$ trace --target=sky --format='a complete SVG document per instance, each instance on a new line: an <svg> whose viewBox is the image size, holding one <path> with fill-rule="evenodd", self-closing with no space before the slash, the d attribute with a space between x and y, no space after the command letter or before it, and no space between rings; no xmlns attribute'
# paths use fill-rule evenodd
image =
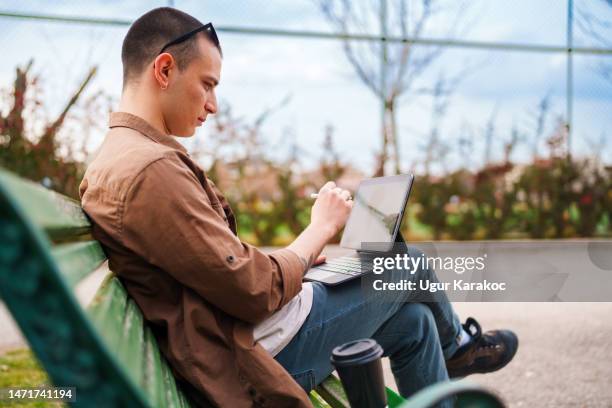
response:
<svg viewBox="0 0 612 408"><path fill-rule="evenodd" d="M360 81L344 55L340 41L245 35L220 32L219 36L224 50L223 68L217 94L221 103L229 105L234 113L248 121L290 96L288 104L273 114L264 124L263 133L272 155L282 158L292 142L297 143L305 164L315 163L321 155L326 126L333 126L336 145L344 160L369 173L374 168L374 152L380 148L381 107L379 100ZM566 113L566 54L445 48L441 54L417 79L417 86L430 87L441 74L450 77L466 71L450 98L445 116L438 122L440 138L450 147L445 166L476 168L483 163L485 155L485 135L488 121L494 117L491 145L491 160L501 160L503 143L509 139L513 127L530 136L536 125L535 113L542 98L549 96L551 107L545 133L552 132L560 116ZM33 70L40 78L45 110L50 117L58 112L91 66L98 65L98 73L86 93L102 91L118 100L121 87L120 47L128 26L97 26L0 18L0 43L5 63L0 66L0 88L9 89L14 79L15 67L34 59ZM430 38L444 38L457 12L463 12L455 39L563 46L566 40L567 2L559 0L519 1L484 0L457 2L441 2L441 11L426 24L425 35ZM574 58L574 90L572 151L580 156L597 150L604 162L612 164L612 81L604 79L597 71L599 64L612 64L612 55L599 56L576 54ZM218 1L174 0L174 6L218 27L255 27L332 32L333 28L322 16L313 0L270 0ZM0 2L0 11L28 12L132 20L154 7L168 5L168 1L38 1ZM422 169L424 150L432 124L432 97L408 92L401 98L398 112L399 140L403 171ZM576 10L588 7L603 19L612 20L612 9L602 0L575 0ZM530 161L533 148L526 143L517 148L512 158L516 161ZM575 46L595 47L600 45L575 28ZM99 118L100 128L87 143L93 150L103 139L105 118ZM474 142L467 151L458 148L459 137L470 137ZM204 144L210 131L205 125L194 135ZM396 32L396 11L390 9L390 31ZM418 1L409 0L409 7L418 14ZM366 29L376 35L378 27L373 21ZM373 0L354 1L367 8ZM441 165L434 163L433 170L441 171ZM545 145L538 149L545 154Z"/></svg>

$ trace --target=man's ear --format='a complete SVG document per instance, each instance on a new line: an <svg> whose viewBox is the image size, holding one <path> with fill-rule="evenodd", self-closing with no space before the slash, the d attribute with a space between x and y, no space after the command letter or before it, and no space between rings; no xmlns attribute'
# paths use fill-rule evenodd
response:
<svg viewBox="0 0 612 408"><path fill-rule="evenodd" d="M157 82L161 89L166 89L169 84L169 78L172 71L176 66L175 61L172 55L168 53L162 53L155 58L153 69L154 67L154 75Z"/></svg>

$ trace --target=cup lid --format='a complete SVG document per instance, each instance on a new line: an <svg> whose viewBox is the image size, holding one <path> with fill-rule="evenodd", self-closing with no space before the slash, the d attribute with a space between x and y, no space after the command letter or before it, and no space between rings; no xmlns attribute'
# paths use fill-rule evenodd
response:
<svg viewBox="0 0 612 408"><path fill-rule="evenodd" d="M373 339L360 339L343 344L334 348L332 352L331 361L334 365L338 366L355 365L367 363L381 357L383 353L382 347Z"/></svg>

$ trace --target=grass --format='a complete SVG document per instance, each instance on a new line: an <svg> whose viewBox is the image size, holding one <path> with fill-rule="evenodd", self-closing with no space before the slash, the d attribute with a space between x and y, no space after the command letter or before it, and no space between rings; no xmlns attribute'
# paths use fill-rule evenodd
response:
<svg viewBox="0 0 612 408"><path fill-rule="evenodd" d="M46 374L32 354L29 349L21 349L10 351L0 355L0 388L31 388L49 385L49 381ZM63 407L63 404L56 402L31 401L25 402L21 401L17 402L9 402L6 400L0 400L0 406L17 407Z"/></svg>

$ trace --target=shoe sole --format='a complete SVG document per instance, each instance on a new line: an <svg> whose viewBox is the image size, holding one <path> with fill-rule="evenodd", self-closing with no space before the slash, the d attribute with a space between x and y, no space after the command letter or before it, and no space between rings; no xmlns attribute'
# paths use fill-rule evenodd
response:
<svg viewBox="0 0 612 408"><path fill-rule="evenodd" d="M460 378L466 377L473 374L484 374L494 372L500 370L512 361L518 350L519 342L518 338L515 336L516 341L516 345L512 353L508 359L504 362L492 368L482 369L467 369L460 374L455 374L451 376L449 372L449 378L453 379L462 377Z"/></svg>

